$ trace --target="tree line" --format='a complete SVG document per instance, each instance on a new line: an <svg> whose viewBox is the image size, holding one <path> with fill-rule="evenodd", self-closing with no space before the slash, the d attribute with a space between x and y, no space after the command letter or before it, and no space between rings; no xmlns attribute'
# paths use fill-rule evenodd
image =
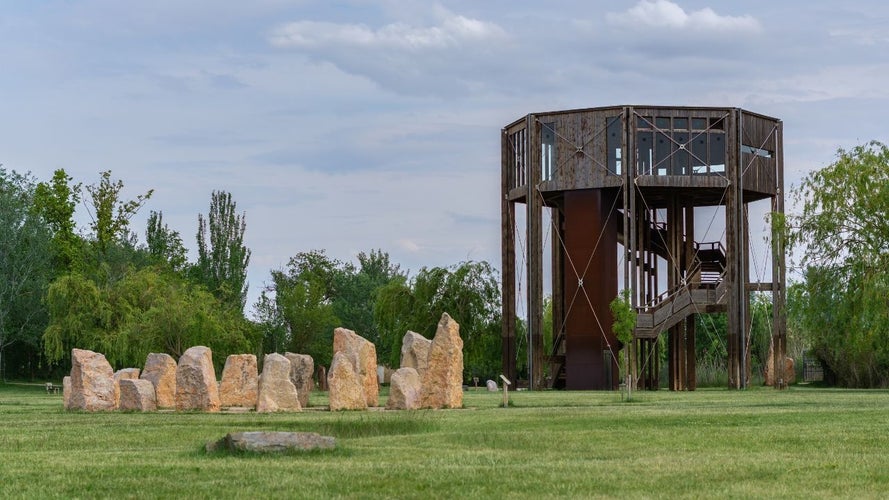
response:
<svg viewBox="0 0 889 500"><path fill-rule="evenodd" d="M197 259L191 263L181 235L166 224L160 211L151 211L141 242L130 221L151 200L151 189L131 199L122 199L123 182L102 171L97 182L83 186L60 169L46 182L0 167L0 374L4 378L34 379L56 376L67 371L68 353L73 346L102 351L115 366L140 366L148 352L164 352L176 356L192 345L210 345L220 366L228 354L293 351L310 354L322 365L330 363L332 329L338 325L353 329L376 344L380 362L397 367L402 336L409 329L431 338L439 315L445 310L460 323L465 345L465 377L493 377L500 370L500 287L497 272L487 262L463 262L445 267L424 267L411 276L380 249L360 253L354 263L330 258L322 249L298 252L283 267L272 272L248 318L246 314L248 249L245 244L246 214L239 212L230 192L213 191L207 215L198 214L195 236ZM889 387L889 147L877 141L839 151L833 163L808 175L792 192L796 213L772 214L773 238L781 238L794 257L787 298L788 336L798 355L804 351L824 364L830 382L849 387ZM720 372L725 358L725 321L719 315L698 315L696 350L699 366L714 365ZM755 366L767 358L772 304L766 297L754 296L751 306L753 313L750 351ZM524 324L516 324L520 372L524 367ZM78 229L74 215L79 205L86 207L91 223ZM545 310L545 341L552 340L552 312Z"/></svg>
<svg viewBox="0 0 889 500"><path fill-rule="evenodd" d="M164 352L176 357L193 344L211 346L219 368L229 354L293 351L312 355L318 364L330 364L333 328L344 325L376 343L380 361L397 367L402 336L410 329L431 338L441 312L447 311L461 324L465 342L467 375L493 376L499 368L499 287L496 271L484 262L463 262L447 267L422 268L412 277L380 249L359 253L356 263L333 260L322 249L296 253L283 268L273 271L256 304L246 305L248 288L247 271L251 253L245 244L246 214L239 211L230 192L212 191L208 213L197 215L195 239L197 259L191 263L182 236L165 224L162 211L150 211L142 239L131 226L132 219L151 200L152 189L127 200L122 197L124 184L105 170L94 185L78 184L61 168L46 182L0 167L0 373L4 380L57 377L68 371L70 348L77 347L103 352L115 367L141 366L149 352ZM77 228L74 214L82 204L92 221L87 228Z"/></svg>

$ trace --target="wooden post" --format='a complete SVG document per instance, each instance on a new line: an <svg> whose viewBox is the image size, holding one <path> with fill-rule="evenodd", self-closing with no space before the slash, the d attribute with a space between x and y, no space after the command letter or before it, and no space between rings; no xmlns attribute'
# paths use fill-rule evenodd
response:
<svg viewBox="0 0 889 500"><path fill-rule="evenodd" d="M785 251L783 237L783 232L773 225L772 240L772 313L774 355L773 364L775 372L775 389L783 389L787 387L787 381L785 377L786 339L786 315L785 306L786 302L785 287L786 272L785 267ZM778 122L776 132L776 150L775 154L776 168L776 185L775 194L772 198L772 212L783 219L784 207L783 122Z"/></svg>
<svg viewBox="0 0 889 500"><path fill-rule="evenodd" d="M508 390L508 386L511 385L511 381L502 374L501 373L500 377L503 383L503 393L502 408L508 408L509 404Z"/></svg>
<svg viewBox="0 0 889 500"><path fill-rule="evenodd" d="M514 166L510 160L515 158L509 140L508 132L504 128L501 138L501 237L502 307L501 345L502 349L502 368L509 378L515 378L516 372L516 340L515 336L516 318L516 290L515 281L516 277L515 260L515 205L509 198L511 170Z"/></svg>
<svg viewBox="0 0 889 500"><path fill-rule="evenodd" d="M544 357L542 340L543 280L542 213L542 199L537 187L541 180L541 138L540 123L534 115L528 115L526 125L529 146L527 162L528 168L527 223L528 306L529 360L529 389L534 390L542 388L542 366Z"/></svg>

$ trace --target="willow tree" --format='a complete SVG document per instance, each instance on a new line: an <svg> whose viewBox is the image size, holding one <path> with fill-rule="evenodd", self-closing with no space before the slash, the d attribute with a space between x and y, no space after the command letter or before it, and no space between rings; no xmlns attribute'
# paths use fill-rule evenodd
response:
<svg viewBox="0 0 889 500"><path fill-rule="evenodd" d="M889 386L889 255L889 147L879 142L872 142L847 150L839 149L835 163L808 175L794 193L802 212L788 218L788 241L801 257L798 264L804 280L789 303L792 323L802 329L814 352L836 376L841 385L860 387Z"/></svg>

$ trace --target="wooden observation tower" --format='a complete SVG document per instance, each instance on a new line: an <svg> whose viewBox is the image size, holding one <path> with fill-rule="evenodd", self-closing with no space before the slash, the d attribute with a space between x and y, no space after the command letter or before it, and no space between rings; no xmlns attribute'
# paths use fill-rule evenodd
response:
<svg viewBox="0 0 889 500"><path fill-rule="evenodd" d="M502 129L502 171L503 371L513 381L517 371L517 338L526 343L528 370L531 388L616 389L619 383L618 350L629 348L632 381L640 388L659 387L659 336L666 334L669 387L674 390L695 389L695 314L726 312L729 387L745 388L750 380L750 294L770 291L772 303L772 337L776 366L783 366L786 344L784 248L780 237L751 240L748 214L750 203L771 201L765 212L784 213L782 121L736 108L619 106L529 114ZM614 337L609 305L621 288L627 289L638 317L631 346L624 346ZM770 277L751 279L751 250L771 259ZM551 325L544 326L545 289L551 293ZM544 352L544 333L552 326L552 348ZM521 316L526 330L517 335Z"/></svg>

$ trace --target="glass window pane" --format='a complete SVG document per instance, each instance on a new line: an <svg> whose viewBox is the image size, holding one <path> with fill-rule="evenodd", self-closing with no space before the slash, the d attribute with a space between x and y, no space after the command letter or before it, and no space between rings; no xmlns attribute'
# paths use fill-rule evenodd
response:
<svg viewBox="0 0 889 500"><path fill-rule="evenodd" d="M661 132L657 132L655 139L655 156L653 168L655 175L666 175L670 168L670 159L672 151L672 142L667 135Z"/></svg>
<svg viewBox="0 0 889 500"><path fill-rule="evenodd" d="M651 124L652 118L650 117L646 117L638 116L637 119L637 128L640 129L650 129L652 125Z"/></svg>
<svg viewBox="0 0 889 500"><path fill-rule="evenodd" d="M651 175L652 170L653 152L653 132L639 132L637 135L637 171L639 175Z"/></svg>
<svg viewBox="0 0 889 500"><path fill-rule="evenodd" d="M658 129L665 130L669 130L671 127L670 122L670 118L668 117L657 117L656 120L656 126Z"/></svg>
<svg viewBox="0 0 889 500"><path fill-rule="evenodd" d="M709 132L709 160L711 173L725 173L725 161L726 153L725 136L724 132Z"/></svg>
<svg viewBox="0 0 889 500"><path fill-rule="evenodd" d="M608 172L614 174L621 174L622 123L621 117L611 117L606 119L607 127L606 133L607 165Z"/></svg>
<svg viewBox="0 0 889 500"><path fill-rule="evenodd" d="M673 160L673 175L684 175L688 173L689 163L689 154L687 150L688 134L684 132L674 133L674 139L677 144L674 144L675 152Z"/></svg>
<svg viewBox="0 0 889 500"><path fill-rule="evenodd" d="M707 120L704 118L692 118L692 129L695 130L705 130L707 127Z"/></svg>
<svg viewBox="0 0 889 500"><path fill-rule="evenodd" d="M697 135L692 139L691 150L691 156L692 174L706 174L708 170L707 168L708 164L707 160L708 148L707 140L708 138L707 134L702 133Z"/></svg>
<svg viewBox="0 0 889 500"><path fill-rule="evenodd" d="M673 121L673 128L676 129L688 129L688 119L686 118L674 118Z"/></svg>

